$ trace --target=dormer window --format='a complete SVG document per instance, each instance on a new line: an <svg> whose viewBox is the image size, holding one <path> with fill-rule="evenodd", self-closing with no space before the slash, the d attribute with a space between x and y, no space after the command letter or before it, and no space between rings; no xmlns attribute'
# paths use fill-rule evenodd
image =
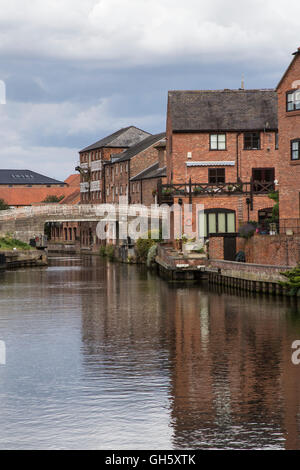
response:
<svg viewBox="0 0 300 470"><path fill-rule="evenodd" d="M294 90L287 93L287 103L286 108L288 113L289 112L299 110L300 110L300 89L296 89L298 90Z"/></svg>

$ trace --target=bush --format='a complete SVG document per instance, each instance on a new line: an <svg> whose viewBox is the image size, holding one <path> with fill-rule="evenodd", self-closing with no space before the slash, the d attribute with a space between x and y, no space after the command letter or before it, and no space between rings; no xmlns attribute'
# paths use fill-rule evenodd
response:
<svg viewBox="0 0 300 470"><path fill-rule="evenodd" d="M148 253L151 247L156 244L156 241L152 239L146 238L148 239L140 238L139 238L136 243L135 247L137 255L138 261L142 263L146 263L147 259Z"/></svg>
<svg viewBox="0 0 300 470"><path fill-rule="evenodd" d="M107 258L111 261L113 261L115 258L115 249L114 245L107 245L105 250Z"/></svg>
<svg viewBox="0 0 300 470"><path fill-rule="evenodd" d="M282 281L281 280L280 285L281 285L287 289L288 289L288 294L291 296L296 296L296 295L300 296L300 263L298 266L291 270L286 272L281 272L281 276L282 275L288 280L284 282Z"/></svg>
<svg viewBox="0 0 300 470"><path fill-rule="evenodd" d="M59 196L53 195L49 195L41 202L44 203L58 203L64 199L64 195Z"/></svg>
<svg viewBox="0 0 300 470"><path fill-rule="evenodd" d="M104 258L106 255L106 250L105 246L102 245L99 250L99 255Z"/></svg>
<svg viewBox="0 0 300 470"><path fill-rule="evenodd" d="M7 210L11 207L2 199L0 199L0 210Z"/></svg>

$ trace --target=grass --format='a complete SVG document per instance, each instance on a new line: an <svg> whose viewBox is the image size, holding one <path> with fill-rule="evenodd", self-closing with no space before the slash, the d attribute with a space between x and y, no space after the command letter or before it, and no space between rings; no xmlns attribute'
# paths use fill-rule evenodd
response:
<svg viewBox="0 0 300 470"><path fill-rule="evenodd" d="M26 243L23 242L19 240L15 239L11 237L5 236L7 237L0 237L0 250L12 250L15 248L18 250L28 250L32 249L32 247Z"/></svg>

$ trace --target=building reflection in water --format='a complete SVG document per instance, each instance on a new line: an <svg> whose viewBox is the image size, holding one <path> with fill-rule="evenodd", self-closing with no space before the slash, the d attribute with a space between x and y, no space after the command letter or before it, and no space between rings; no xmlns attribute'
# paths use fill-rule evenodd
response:
<svg viewBox="0 0 300 470"><path fill-rule="evenodd" d="M95 377L102 376L105 366L108 381L107 390L112 393L126 382L127 405L131 407L130 394L136 398L137 386L151 393L160 393L166 397L174 448L277 448L300 449L299 407L300 393L300 369L291 362L291 344L296 339L300 339L300 306L290 300L250 295L246 293L235 295L231 292L203 286L172 286L141 268L104 262L92 257L85 257L80 275L85 288L82 292L82 322L83 356L87 372Z"/></svg>

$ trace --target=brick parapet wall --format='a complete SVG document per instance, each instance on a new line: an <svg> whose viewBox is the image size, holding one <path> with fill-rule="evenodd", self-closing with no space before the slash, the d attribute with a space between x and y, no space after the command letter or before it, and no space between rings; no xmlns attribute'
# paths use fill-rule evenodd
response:
<svg viewBox="0 0 300 470"><path fill-rule="evenodd" d="M267 282L274 282L283 281L286 279L280 273L289 269L291 267L283 266L279 266L259 264L240 263L236 262L229 261L215 260L210 260L208 264L208 268L218 269L221 275L234 278L254 281Z"/></svg>
<svg viewBox="0 0 300 470"><path fill-rule="evenodd" d="M236 252L243 251L245 252L246 262L249 263L259 265L282 266L296 266L300 261L300 236L288 236L282 235L272 236L255 235L248 240L240 237L237 238ZM216 259L221 260L224 258L223 245L223 237L210 237L209 250L210 259Z"/></svg>

